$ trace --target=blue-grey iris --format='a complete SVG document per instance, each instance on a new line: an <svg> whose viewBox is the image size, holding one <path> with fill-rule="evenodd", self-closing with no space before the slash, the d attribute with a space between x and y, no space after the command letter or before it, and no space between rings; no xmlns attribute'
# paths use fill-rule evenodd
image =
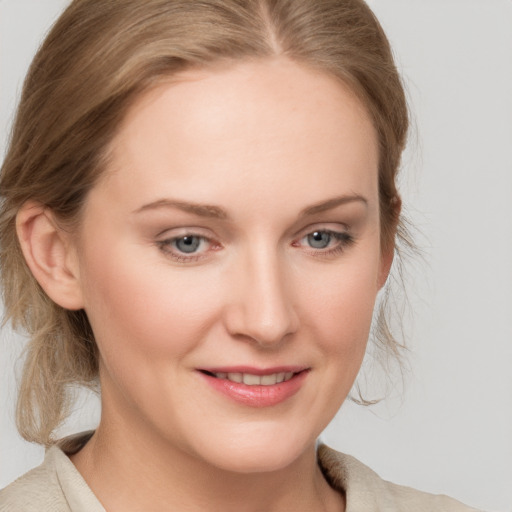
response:
<svg viewBox="0 0 512 512"><path fill-rule="evenodd" d="M323 231L317 231L312 233L307 236L307 240L309 245L314 248L322 249L327 248L331 241L331 234L327 232Z"/></svg>
<svg viewBox="0 0 512 512"><path fill-rule="evenodd" d="M184 253L191 253L195 252L198 248L200 244L201 240L198 236L186 236L181 238L180 238L175 241L175 245L178 250Z"/></svg>

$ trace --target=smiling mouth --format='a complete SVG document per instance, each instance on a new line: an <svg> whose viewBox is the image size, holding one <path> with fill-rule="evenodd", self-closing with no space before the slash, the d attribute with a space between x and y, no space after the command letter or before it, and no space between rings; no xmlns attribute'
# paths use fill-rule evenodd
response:
<svg viewBox="0 0 512 512"><path fill-rule="evenodd" d="M243 366L237 367L221 367L205 369L197 369L199 373L207 384L214 390L234 401L245 406L260 408L271 407L286 401L301 390L312 367L298 366L286 366L263 369Z"/></svg>
<svg viewBox="0 0 512 512"><path fill-rule="evenodd" d="M270 386L289 381L296 375L302 372L281 372L264 375L257 375L249 373L231 372L227 373L223 372L212 372L205 370L201 370L202 373L220 379L228 380L235 383L241 383L250 386Z"/></svg>

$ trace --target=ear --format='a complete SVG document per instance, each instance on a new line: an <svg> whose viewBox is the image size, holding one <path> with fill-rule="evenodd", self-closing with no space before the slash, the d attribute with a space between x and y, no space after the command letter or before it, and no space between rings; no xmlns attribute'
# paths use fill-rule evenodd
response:
<svg viewBox="0 0 512 512"><path fill-rule="evenodd" d="M378 288L381 289L385 284L389 276L395 253L395 242L398 224L399 222L402 203L399 196L395 196L391 202L391 222L389 227L383 235L384 237L381 253L381 257L378 281Z"/></svg>
<svg viewBox="0 0 512 512"><path fill-rule="evenodd" d="M38 203L30 201L23 205L17 215L16 224L18 238L27 264L33 275L48 296L56 303L65 309L76 310L83 308L83 304L76 247L72 242L72 237L59 226L51 210Z"/></svg>
<svg viewBox="0 0 512 512"><path fill-rule="evenodd" d="M381 257L379 273L378 280L378 289L380 290L385 284L389 276L394 257L394 252L395 246L394 242L390 242L387 247L383 248L381 252Z"/></svg>

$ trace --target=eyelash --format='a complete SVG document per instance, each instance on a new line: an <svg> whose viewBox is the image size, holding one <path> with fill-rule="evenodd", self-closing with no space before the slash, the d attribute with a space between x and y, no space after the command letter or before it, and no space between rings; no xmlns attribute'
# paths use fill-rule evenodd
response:
<svg viewBox="0 0 512 512"><path fill-rule="evenodd" d="M156 242L156 244L162 252L178 263L193 263L208 257L207 253L211 250L217 250L221 248L221 245L204 236L191 233L187 233L181 236L170 238ZM346 232L340 232L327 229L318 229L308 233L292 243L292 247L300 247L303 240L316 233L327 234L337 242L335 246L331 248L316 248L309 246L309 253L315 257L334 257L344 252L349 247L354 244L356 240L354 236ZM186 238L195 238L199 239L199 243L208 243L211 247L204 252L187 254L173 248L173 244Z"/></svg>

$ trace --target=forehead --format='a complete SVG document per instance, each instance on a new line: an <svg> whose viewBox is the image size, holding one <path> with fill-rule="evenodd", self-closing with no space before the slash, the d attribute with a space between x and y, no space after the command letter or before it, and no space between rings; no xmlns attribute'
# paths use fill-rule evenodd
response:
<svg viewBox="0 0 512 512"><path fill-rule="evenodd" d="M271 187L280 187L283 193L296 191L300 200L315 202L315 188L321 197L328 192L326 183L340 182L348 192L375 191L378 156L377 139L368 113L352 92L339 81L328 75L305 67L283 58L245 62L218 69L186 71L142 95L129 110L113 142L110 178L118 182L115 186L127 196L136 191L137 200L154 199L155 187L163 187L162 193L174 191L177 184L185 199L211 202L212 195L220 195L227 186L230 192L237 191L248 200L256 198ZM127 179L138 186L124 188Z"/></svg>

